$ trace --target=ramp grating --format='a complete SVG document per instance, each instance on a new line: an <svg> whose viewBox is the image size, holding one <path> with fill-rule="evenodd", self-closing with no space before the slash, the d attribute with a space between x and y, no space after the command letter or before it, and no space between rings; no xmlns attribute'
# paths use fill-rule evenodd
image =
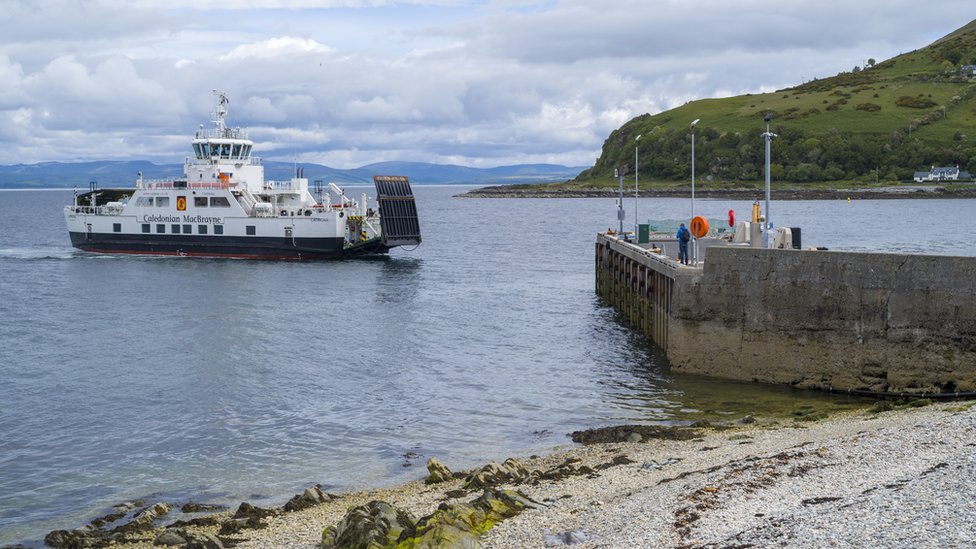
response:
<svg viewBox="0 0 976 549"><path fill-rule="evenodd" d="M377 200L379 209L383 244L389 247L417 245L421 243L421 236L415 200L407 177L403 176L374 176L374 184L377 191Z"/></svg>

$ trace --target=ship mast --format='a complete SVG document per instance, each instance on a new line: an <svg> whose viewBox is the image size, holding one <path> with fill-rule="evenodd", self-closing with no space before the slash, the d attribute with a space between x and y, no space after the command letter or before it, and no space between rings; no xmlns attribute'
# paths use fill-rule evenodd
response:
<svg viewBox="0 0 976 549"><path fill-rule="evenodd" d="M213 118L212 122L215 124L218 135L222 137L226 137L227 129L224 120L228 113L229 99L226 92L217 90L213 90L213 94L218 98L217 104L215 110L212 114Z"/></svg>

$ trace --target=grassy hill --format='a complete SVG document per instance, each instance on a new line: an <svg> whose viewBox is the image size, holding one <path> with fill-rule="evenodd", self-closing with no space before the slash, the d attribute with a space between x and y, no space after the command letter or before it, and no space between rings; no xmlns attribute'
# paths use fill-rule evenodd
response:
<svg viewBox="0 0 976 549"><path fill-rule="evenodd" d="M763 116L773 114L772 131L780 136L773 141L772 177L774 181L813 186L855 181L864 185L910 179L915 171L926 170L932 165L953 165L976 173L976 78L963 74L962 66L976 64L976 20L926 47L877 63L870 59L867 66L771 93L694 101L660 114L635 117L609 136L595 165L570 182L569 186L598 187L615 185L613 170L618 167L632 182L635 139L640 133L640 177L650 187L666 187L690 179L690 122L701 118L696 130L696 173L704 188L753 187L763 179Z"/></svg>

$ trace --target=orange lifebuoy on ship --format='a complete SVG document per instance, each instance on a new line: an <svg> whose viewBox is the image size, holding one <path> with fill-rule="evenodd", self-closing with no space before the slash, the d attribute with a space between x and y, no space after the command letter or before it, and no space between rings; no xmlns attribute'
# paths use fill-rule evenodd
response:
<svg viewBox="0 0 976 549"><path fill-rule="evenodd" d="M707 220L702 216L695 216L690 223L690 233L697 238L701 238L707 235L709 228Z"/></svg>

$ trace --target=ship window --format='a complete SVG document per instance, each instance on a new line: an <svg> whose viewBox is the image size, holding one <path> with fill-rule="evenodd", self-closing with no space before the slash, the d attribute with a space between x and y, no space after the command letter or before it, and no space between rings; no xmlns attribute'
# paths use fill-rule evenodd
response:
<svg viewBox="0 0 976 549"><path fill-rule="evenodd" d="M251 145L244 145L243 150L243 157L245 158L249 157L251 150Z"/></svg>
<svg viewBox="0 0 976 549"><path fill-rule="evenodd" d="M210 155L211 157L215 157L219 156L220 145L218 144L211 143L210 146Z"/></svg>
<svg viewBox="0 0 976 549"><path fill-rule="evenodd" d="M240 158L242 149L242 146L239 144L235 144L233 147L233 151L232 155L236 160L236 158Z"/></svg>
<svg viewBox="0 0 976 549"><path fill-rule="evenodd" d="M180 232L180 225L178 224L175 224L171 225L171 232L174 234L179 234Z"/></svg>
<svg viewBox="0 0 976 549"><path fill-rule="evenodd" d="M194 197L194 207L207 207L208 201L207 197Z"/></svg>
<svg viewBox="0 0 976 549"><path fill-rule="evenodd" d="M156 232L161 234L165 233L165 224L157 224L156 227Z"/></svg>
<svg viewBox="0 0 976 549"><path fill-rule="evenodd" d="M121 223L114 223L113 226L113 232L119 233L120 231L121 233Z"/></svg>
<svg viewBox="0 0 976 549"><path fill-rule="evenodd" d="M193 146L194 151L197 158L197 159L201 159L203 155L202 152L201 148L199 143L194 143Z"/></svg>
<svg viewBox="0 0 976 549"><path fill-rule="evenodd" d="M169 197L157 197L156 202L156 206L159 207L168 207L169 205Z"/></svg>
<svg viewBox="0 0 976 549"><path fill-rule="evenodd" d="M214 228L213 233L216 235L222 235L223 233L223 226L221 225L215 225Z"/></svg>
<svg viewBox="0 0 976 549"><path fill-rule="evenodd" d="M208 233L208 226L206 225L198 225L198 234L204 235Z"/></svg>
<svg viewBox="0 0 976 549"><path fill-rule="evenodd" d="M185 234L192 234L192 226L188 224L184 224L182 227L182 232Z"/></svg>
<svg viewBox="0 0 976 549"><path fill-rule="evenodd" d="M140 197L136 199L135 205L142 207L149 206L153 206L154 202L153 197Z"/></svg>
<svg viewBox="0 0 976 549"><path fill-rule="evenodd" d="M249 235L255 235L256 233L255 226L251 225L247 225L249 226L246 226L246 234Z"/></svg>
<svg viewBox="0 0 976 549"><path fill-rule="evenodd" d="M145 233L150 233L151 231L151 225L147 223L146 224L142 224L142 232Z"/></svg>
<svg viewBox="0 0 976 549"><path fill-rule="evenodd" d="M221 157L226 158L230 157L231 149L231 145L229 144L223 144L221 148Z"/></svg>
<svg viewBox="0 0 976 549"><path fill-rule="evenodd" d="M210 197L210 207L230 207L229 201L227 197Z"/></svg>

